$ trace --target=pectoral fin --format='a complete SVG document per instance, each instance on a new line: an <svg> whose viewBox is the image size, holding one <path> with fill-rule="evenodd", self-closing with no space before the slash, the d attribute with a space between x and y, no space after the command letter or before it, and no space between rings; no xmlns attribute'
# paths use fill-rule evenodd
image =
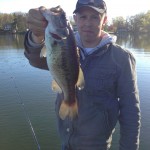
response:
<svg viewBox="0 0 150 150"><path fill-rule="evenodd" d="M40 55L41 59L42 57L46 57L46 47L44 46L41 51Z"/></svg>
<svg viewBox="0 0 150 150"><path fill-rule="evenodd" d="M52 89L55 93L56 92L62 93L62 90L61 89L55 80L53 80L52 83Z"/></svg>
<svg viewBox="0 0 150 150"><path fill-rule="evenodd" d="M84 76L83 72L81 68L79 68L79 73L78 80L76 86L77 86L79 90L83 89L85 84Z"/></svg>

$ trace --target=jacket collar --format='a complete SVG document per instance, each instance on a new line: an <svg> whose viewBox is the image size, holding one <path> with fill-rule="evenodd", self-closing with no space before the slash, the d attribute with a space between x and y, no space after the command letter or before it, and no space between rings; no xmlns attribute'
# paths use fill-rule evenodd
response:
<svg viewBox="0 0 150 150"><path fill-rule="evenodd" d="M105 50L105 48L108 49L108 43L109 45L116 42L117 37L115 35L111 35L104 31L102 31L102 39L98 45L89 51L87 52L85 48L83 46L81 41L80 36L78 32L75 33L76 43L77 41L77 46L79 47L82 58L83 59L88 55L93 54L91 53L95 53L99 55L99 51L98 53L95 51L99 50L97 51L101 50L103 51L102 54Z"/></svg>

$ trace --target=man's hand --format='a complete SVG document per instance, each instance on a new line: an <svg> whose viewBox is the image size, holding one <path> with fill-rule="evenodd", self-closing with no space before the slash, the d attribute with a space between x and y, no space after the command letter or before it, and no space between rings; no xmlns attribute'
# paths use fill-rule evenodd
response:
<svg viewBox="0 0 150 150"><path fill-rule="evenodd" d="M44 39L45 29L47 25L47 21L46 20L42 14L41 11L42 9L46 9L46 8L42 6L43 7L32 9L29 10L27 20L27 24L30 31L31 29L32 33L31 38L32 38L31 40L36 43L41 43Z"/></svg>

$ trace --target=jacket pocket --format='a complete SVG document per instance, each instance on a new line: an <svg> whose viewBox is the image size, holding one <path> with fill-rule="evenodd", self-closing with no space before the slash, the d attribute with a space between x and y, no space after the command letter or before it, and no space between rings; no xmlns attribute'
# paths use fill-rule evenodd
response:
<svg viewBox="0 0 150 150"><path fill-rule="evenodd" d="M109 136L110 134L110 128L108 120L108 115L107 111L105 111L103 106L100 104L92 103L91 105L85 108L86 107L82 107L82 111L80 108L80 112L78 126L78 132L80 136L90 136L88 137L99 136L105 138Z"/></svg>
<svg viewBox="0 0 150 150"><path fill-rule="evenodd" d="M113 92L116 88L116 75L115 70L107 69L109 70L105 69L98 69L93 71L91 71L87 77L86 80L86 85L85 83L87 93L88 95L92 95L104 97L106 96L106 97Z"/></svg>

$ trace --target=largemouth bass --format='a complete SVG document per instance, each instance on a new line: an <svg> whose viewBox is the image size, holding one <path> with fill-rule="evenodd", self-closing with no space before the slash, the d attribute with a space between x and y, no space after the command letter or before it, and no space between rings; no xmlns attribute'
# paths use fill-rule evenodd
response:
<svg viewBox="0 0 150 150"><path fill-rule="evenodd" d="M67 116L71 119L75 118L77 116L78 112L78 107L76 93L76 88L82 89L84 86L84 79L82 71L80 68L78 51L75 40L74 34L71 26L69 22L66 18L66 14L60 6L59 6L49 9L41 10L42 13L48 22L48 24L45 31L45 42L47 54L46 53L47 62L50 72L54 79L53 86L52 84L52 89L63 93L63 99L60 106L59 113L60 118L64 120Z"/></svg>

